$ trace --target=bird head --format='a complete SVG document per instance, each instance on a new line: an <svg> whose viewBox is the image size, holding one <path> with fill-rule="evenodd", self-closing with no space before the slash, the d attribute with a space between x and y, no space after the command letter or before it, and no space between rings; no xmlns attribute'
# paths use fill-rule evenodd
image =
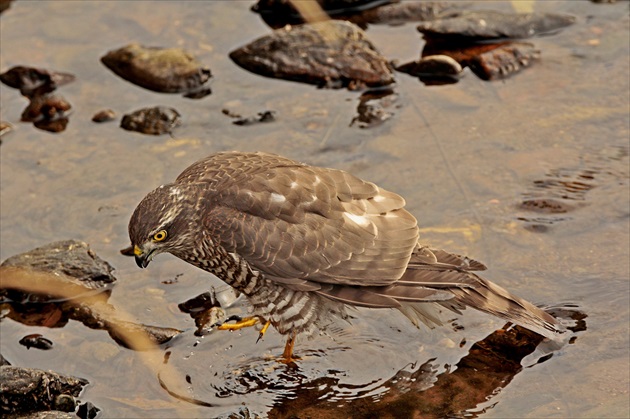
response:
<svg viewBox="0 0 630 419"><path fill-rule="evenodd" d="M189 198L195 196L185 185L168 184L159 187L152 191L139 203L130 220L128 228L131 244L137 265L142 268L146 268L155 255L166 252L176 254L186 247L187 243L194 239L190 226L194 219L195 211L195 204Z"/></svg>

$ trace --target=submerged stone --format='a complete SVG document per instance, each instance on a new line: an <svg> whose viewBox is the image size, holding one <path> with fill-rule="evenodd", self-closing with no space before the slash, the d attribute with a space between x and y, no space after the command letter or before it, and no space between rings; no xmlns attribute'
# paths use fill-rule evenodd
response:
<svg viewBox="0 0 630 419"><path fill-rule="evenodd" d="M483 80L492 80L503 79L521 71L523 69L530 66L540 58L540 52L533 44L527 43L514 42L504 44L496 48L476 56L469 62L469 66L474 73Z"/></svg>
<svg viewBox="0 0 630 419"><path fill-rule="evenodd" d="M193 97L200 97L195 95L211 77L211 72L209 68L203 66L191 53L179 48L145 47L135 42L119 49L111 51L101 58L102 63L120 77L137 85L153 91L165 93L184 93Z"/></svg>
<svg viewBox="0 0 630 419"><path fill-rule="evenodd" d="M108 122L114 120L116 116L116 114L113 110L109 109L105 109L100 111L93 115L92 120L94 122L99 123Z"/></svg>
<svg viewBox="0 0 630 419"><path fill-rule="evenodd" d="M23 414L40 411L55 410L59 409L60 396L65 395L73 398L78 396L88 383L85 379L60 374L50 371L12 366L1 366L0 371L0 411L4 414Z"/></svg>
<svg viewBox="0 0 630 419"><path fill-rule="evenodd" d="M394 80L391 67L387 61L367 39L363 31L356 25L343 21L327 21L318 23L295 26L287 26L257 40L230 53L230 57L240 66L252 72L265 76L314 84L325 87L357 89L363 87L381 86L391 84Z"/></svg>
<svg viewBox="0 0 630 419"><path fill-rule="evenodd" d="M468 11L456 16L422 22L417 27L418 31L422 32L425 36L433 38L464 38L475 40L509 38L515 39L526 38L560 29L575 23L575 16L546 13L506 13L495 11Z"/></svg>
<svg viewBox="0 0 630 419"><path fill-rule="evenodd" d="M431 56L426 56L417 61L412 62L396 67L396 70L415 76L444 77L455 78L459 77L462 71L462 66L454 59L446 55L429 55Z"/></svg>
<svg viewBox="0 0 630 419"><path fill-rule="evenodd" d="M31 335L24 336L18 343L24 346L28 349L32 347L37 349L46 350L52 349L54 343L40 334L29 334Z"/></svg>
<svg viewBox="0 0 630 419"><path fill-rule="evenodd" d="M69 83L75 80L75 76L69 73L56 72L43 69L23 66L15 66L0 75L0 81L6 85L20 90L21 94L27 97L39 96L54 91L56 88Z"/></svg>
<svg viewBox="0 0 630 419"><path fill-rule="evenodd" d="M361 95L357 109L357 114L350 123L350 126L356 125L362 128L371 128L380 125L394 115L392 109L397 102L398 96L392 89L380 89L365 92Z"/></svg>
<svg viewBox="0 0 630 419"><path fill-rule="evenodd" d="M399 0L316 0L319 7L331 16L342 14L354 13L374 8L386 4ZM252 7L252 11L262 14L278 14L289 15L297 18L299 14L290 0L260 0Z"/></svg>
<svg viewBox="0 0 630 419"><path fill-rule="evenodd" d="M68 240L51 243L7 259L0 265L3 269L13 267L54 274L57 280L76 285L79 285L87 290L101 289L117 280L112 274L114 269L111 265L97 256L86 243L75 240ZM59 300L59 296L33 295L27 292L16 289L0 288L0 298L7 299L17 302L41 302L53 299Z"/></svg>
<svg viewBox="0 0 630 419"><path fill-rule="evenodd" d="M353 22L359 23L359 21L372 24L384 24L397 25L409 22L427 21L451 16L462 11L461 4L438 1L412 1L410 2L404 2L388 4L362 12L358 19L352 19Z"/></svg>
<svg viewBox="0 0 630 419"><path fill-rule="evenodd" d="M157 106L155 107L140 109L129 114L124 115L120 125L124 130L134 131L150 135L159 135L169 133L176 127L181 125L181 115L173 108Z"/></svg>

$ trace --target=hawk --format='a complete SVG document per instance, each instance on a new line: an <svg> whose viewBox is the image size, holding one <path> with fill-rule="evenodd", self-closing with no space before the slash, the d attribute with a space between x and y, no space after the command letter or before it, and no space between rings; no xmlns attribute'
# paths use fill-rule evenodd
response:
<svg viewBox="0 0 630 419"><path fill-rule="evenodd" d="M276 155L261 152L249 153L232 151L213 154L187 167L173 183L163 185L152 191L139 203L130 220L129 234L137 265L144 269L157 254L167 252L216 276L243 294L252 305L252 316L233 328L263 322L261 336L271 324L280 333L288 336L282 359L288 363L294 361L293 348L297 334L311 334L335 317L346 317L347 306L399 310L417 326L421 323L440 324L438 313L446 308L458 313L464 308L469 307L497 316L552 339L563 333L563 327L548 313L475 274L487 268L480 262L420 244L416 218L404 209L405 201L402 197L341 170L311 166Z"/></svg>

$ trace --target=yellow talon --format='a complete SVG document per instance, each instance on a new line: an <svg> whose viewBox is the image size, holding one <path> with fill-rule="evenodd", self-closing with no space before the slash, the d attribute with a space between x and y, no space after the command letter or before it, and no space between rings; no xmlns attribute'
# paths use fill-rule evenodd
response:
<svg viewBox="0 0 630 419"><path fill-rule="evenodd" d="M271 323L269 322L271 321L267 321L260 331L258 338L256 342L257 343L261 340L269 327Z"/></svg>
<svg viewBox="0 0 630 419"><path fill-rule="evenodd" d="M247 317L249 318L244 318L240 320L235 323L224 323L219 325L217 329L222 330L228 330L232 331L241 329L247 327L253 326L259 322L258 318L254 317Z"/></svg>

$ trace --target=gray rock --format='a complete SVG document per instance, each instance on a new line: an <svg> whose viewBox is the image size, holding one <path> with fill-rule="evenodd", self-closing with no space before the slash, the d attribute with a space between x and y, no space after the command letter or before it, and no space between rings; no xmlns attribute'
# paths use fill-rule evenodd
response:
<svg viewBox="0 0 630 419"><path fill-rule="evenodd" d="M440 38L466 38L474 40L506 38L526 38L560 29L573 24L575 20L574 16L548 13L506 13L495 11L472 11L462 13L453 17L422 22L416 28L426 36Z"/></svg>
<svg viewBox="0 0 630 419"><path fill-rule="evenodd" d="M165 93L189 93L198 91L212 77L210 69L203 66L191 53L179 48L145 47L135 42L119 49L111 51L101 58L101 62L120 77L132 83L150 90Z"/></svg>
<svg viewBox="0 0 630 419"><path fill-rule="evenodd" d="M35 271L50 273L56 276L56 280L78 285L89 290L102 288L116 281L112 273L114 269L111 265L97 256L86 243L75 240L66 240L51 243L21 254L8 258L1 264L0 268L10 268L15 267ZM33 295L14 288L1 288L0 293L0 299L9 299L17 302L34 301L41 302L53 299L59 300L58 296L42 295Z"/></svg>
<svg viewBox="0 0 630 419"><path fill-rule="evenodd" d="M1 366L0 371L0 413L5 414L17 414L56 409L60 394L71 397L78 397L84 386L90 383L86 379L62 375L51 371L11 366Z"/></svg>
<svg viewBox="0 0 630 419"><path fill-rule="evenodd" d="M171 131L176 127L181 125L181 116L178 111L173 108L167 107L158 106L149 108L143 108L128 114L124 115L120 125L124 130L134 131L149 135L159 135L172 132Z"/></svg>
<svg viewBox="0 0 630 419"><path fill-rule="evenodd" d="M356 25L343 21L326 21L317 23L294 26L287 26L257 40L230 53L230 57L240 66L252 72L265 76L314 84L325 87L357 89L367 86L383 86L394 82L391 66L380 54L367 38L364 32Z"/></svg>

